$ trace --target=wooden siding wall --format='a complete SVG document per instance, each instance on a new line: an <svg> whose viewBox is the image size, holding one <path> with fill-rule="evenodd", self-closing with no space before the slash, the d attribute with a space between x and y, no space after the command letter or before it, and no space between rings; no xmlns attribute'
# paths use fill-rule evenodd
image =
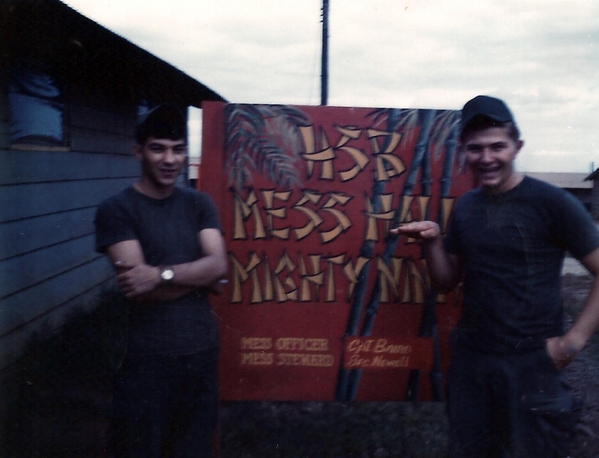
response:
<svg viewBox="0 0 599 458"><path fill-rule="evenodd" d="M33 151L11 149L8 133L8 109L5 80L0 84L0 166L0 369L10 364L18 354L33 330L46 325L56 326L74 305L85 306L112 276L112 271L105 258L94 251L94 216L97 203L131 184L139 176L139 165L132 155L133 133L136 117L136 107L132 104L118 107L106 100L96 103L94 107L71 103L68 109L70 148L66 151L47 150Z"/></svg>

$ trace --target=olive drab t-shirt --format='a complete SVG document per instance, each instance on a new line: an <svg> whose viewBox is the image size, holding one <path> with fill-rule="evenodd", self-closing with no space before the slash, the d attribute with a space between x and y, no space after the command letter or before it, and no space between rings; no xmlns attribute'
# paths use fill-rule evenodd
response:
<svg viewBox="0 0 599 458"><path fill-rule="evenodd" d="M447 252L460 256L464 270L464 296L462 316L457 328L459 339L485 352L504 353L524 351L544 346L546 338L562 334L564 325L560 278L564 255L568 252L580 259L599 247L599 233L589 214L580 202L566 191L530 177L524 177L523 181L513 189L498 195L485 194L480 188L470 191L459 199L453 212L445 239Z"/></svg>
<svg viewBox="0 0 599 458"><path fill-rule="evenodd" d="M202 257L197 235L202 229L213 228L220 229L219 218L213 201L207 194L190 189L177 187L171 196L164 199L153 199L129 187L120 193L102 202L96 212L96 250L103 253L108 246L118 242L135 239L140 242L146 263L153 266L165 266L191 262ZM140 355L187 355L218 347L218 333L217 324L210 307L207 292L203 287L195 291L173 301L158 303L130 303L128 328L128 352Z"/></svg>

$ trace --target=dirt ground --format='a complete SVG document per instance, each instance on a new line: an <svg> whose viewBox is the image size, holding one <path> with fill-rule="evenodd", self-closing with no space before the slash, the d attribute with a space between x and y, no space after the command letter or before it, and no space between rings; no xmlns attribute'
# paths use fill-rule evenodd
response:
<svg viewBox="0 0 599 458"><path fill-rule="evenodd" d="M0 388L4 404L0 413L4 419L0 448L0 456L8 458L111 458L106 449L108 434L107 418L110 402L111 376L122 353L123 329L124 318L116 299L108 293L102 300L102 305L92 312L74 315L59 335L38 335L30 344L22 360L4 375ZM440 403L314 403L230 402L221 404L219 452L220 458L429 458L444 457L447 444L447 428L444 405ZM566 371L566 379L583 401L575 446L569 458L599 458L599 332L592 340L579 357ZM563 276L563 293L567 316L570 321L577 316L591 281L590 277L577 272Z"/></svg>
<svg viewBox="0 0 599 458"><path fill-rule="evenodd" d="M570 458L599 458L599 332L595 332L589 343L574 362L569 365L565 372L566 381L571 385L575 393L580 397L582 402L581 417L578 427L578 433L574 449ZM562 293L567 316L571 322L578 315L592 281L589 275L564 275L562 282Z"/></svg>

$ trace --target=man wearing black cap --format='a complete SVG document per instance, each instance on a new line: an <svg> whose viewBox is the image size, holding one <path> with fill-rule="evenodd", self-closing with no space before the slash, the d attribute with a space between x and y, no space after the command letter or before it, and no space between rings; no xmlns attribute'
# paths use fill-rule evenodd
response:
<svg viewBox="0 0 599 458"><path fill-rule="evenodd" d="M134 185L101 203L96 214L96 250L107 254L115 270L118 285L129 301L129 313L127 353L115 381L114 406L114 458L209 457L217 418L218 394L217 386L218 330L208 299L208 289L226 275L227 263L224 242L215 205L207 194L176 186L177 179L186 163L187 149L186 119L178 109L170 105L161 105L151 111L137 127L134 153L141 166L141 177Z"/></svg>
<svg viewBox="0 0 599 458"><path fill-rule="evenodd" d="M396 234L407 234L422 239L431 280L439 291L449 291L463 281L464 295L462 316L451 336L451 362L448 377L448 409L450 428L450 457L503 457L518 458L549 457L562 458L567 456L577 418L578 402L561 380L561 372L579 353L599 324L599 235L593 222L579 201L563 190L526 176L514 169L514 161L523 144L511 112L503 101L489 96L478 96L466 103L462 110L461 147L468 164L480 186L464 195L457 203L444 239L436 222L426 221L414 222L392 230ZM569 252L582 262L595 279L580 317L565 333L560 286L561 268L565 252Z"/></svg>

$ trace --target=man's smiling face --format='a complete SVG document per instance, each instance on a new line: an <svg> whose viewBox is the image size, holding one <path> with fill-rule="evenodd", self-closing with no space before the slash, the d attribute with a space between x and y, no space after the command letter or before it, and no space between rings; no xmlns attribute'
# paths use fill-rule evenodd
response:
<svg viewBox="0 0 599 458"><path fill-rule="evenodd" d="M184 139L179 140L159 139L150 137L145 144L136 146L136 155L142 166L142 179L154 189L169 188L175 185L176 181L184 166L187 156L187 145Z"/></svg>
<svg viewBox="0 0 599 458"><path fill-rule="evenodd" d="M466 155L466 160L475 177L486 192L493 193L501 193L511 189L519 183L520 179L519 175L514 172L514 161L523 144L521 140L515 140L509 136L509 127L491 127L486 129L473 132L466 137L463 144L463 149Z"/></svg>

